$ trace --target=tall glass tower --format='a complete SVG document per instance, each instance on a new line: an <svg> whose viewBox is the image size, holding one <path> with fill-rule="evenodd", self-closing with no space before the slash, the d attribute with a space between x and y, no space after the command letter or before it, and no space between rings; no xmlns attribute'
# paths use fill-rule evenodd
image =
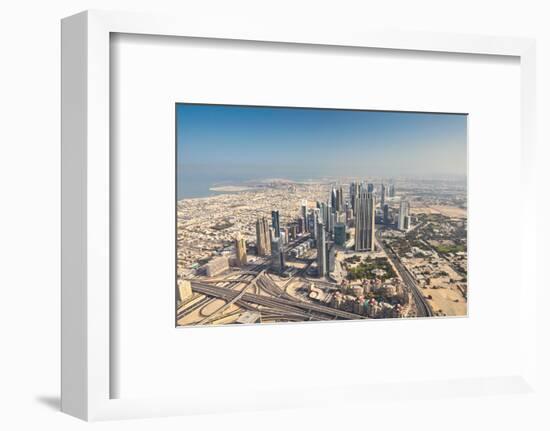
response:
<svg viewBox="0 0 550 431"><path fill-rule="evenodd" d="M356 202L355 238L355 251L370 251L374 250L375 218L375 200L373 192L368 192L362 183L359 189L359 195Z"/></svg>
<svg viewBox="0 0 550 431"><path fill-rule="evenodd" d="M409 206L409 202L403 199L402 199L400 203L400 208L398 222L398 229L401 230L407 230L409 226L405 227L406 221L406 219L409 215L410 208Z"/></svg>
<svg viewBox="0 0 550 431"><path fill-rule="evenodd" d="M325 231L323 223L318 223L317 228L318 233L317 244L317 264L319 277L324 277L327 272L327 260L326 249L327 251L326 242Z"/></svg>
<svg viewBox="0 0 550 431"><path fill-rule="evenodd" d="M279 212L278 210L274 211L273 210L271 214L272 214L272 227L274 231L274 236L278 238L279 236L280 238L280 221Z"/></svg>

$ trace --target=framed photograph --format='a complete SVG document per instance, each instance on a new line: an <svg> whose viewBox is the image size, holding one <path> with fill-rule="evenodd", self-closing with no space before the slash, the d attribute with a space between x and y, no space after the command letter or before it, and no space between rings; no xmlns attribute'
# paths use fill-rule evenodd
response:
<svg viewBox="0 0 550 431"><path fill-rule="evenodd" d="M327 321L365 319L458 316L467 316L467 114L374 111L316 108L216 105L180 103L176 105L177 174L177 326Z"/></svg>
<svg viewBox="0 0 550 431"><path fill-rule="evenodd" d="M459 35L281 28L277 25L234 29L229 23L203 25L192 18L92 11L62 20L62 410L81 419L96 420L310 406L358 403L394 398L396 391L409 400L496 394L537 394L536 313L526 299L536 295L534 225L527 222L534 193L534 42L528 39Z"/></svg>

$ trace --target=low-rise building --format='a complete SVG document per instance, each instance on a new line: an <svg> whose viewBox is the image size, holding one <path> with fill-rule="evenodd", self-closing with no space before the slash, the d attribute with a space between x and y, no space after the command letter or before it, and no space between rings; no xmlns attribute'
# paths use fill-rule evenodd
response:
<svg viewBox="0 0 550 431"><path fill-rule="evenodd" d="M188 299L192 296L192 293L191 284L189 280L178 280L178 285L179 301L183 302L184 301Z"/></svg>
<svg viewBox="0 0 550 431"><path fill-rule="evenodd" d="M213 259L205 265L206 274L209 278L219 274L223 272L229 268L229 260L226 256L221 256Z"/></svg>

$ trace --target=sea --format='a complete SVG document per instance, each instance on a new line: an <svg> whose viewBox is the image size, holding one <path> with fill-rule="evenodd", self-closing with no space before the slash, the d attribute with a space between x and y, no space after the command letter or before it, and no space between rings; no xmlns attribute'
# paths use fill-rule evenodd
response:
<svg viewBox="0 0 550 431"><path fill-rule="evenodd" d="M231 192L217 192L209 189L213 187L217 187L230 185L235 186L241 185L247 181L253 180L253 178L248 178L241 175L225 175L218 173L191 173L187 174L179 172L176 187L178 200L184 199L208 197L215 196L221 194L226 194Z"/></svg>
<svg viewBox="0 0 550 431"><path fill-rule="evenodd" d="M266 178L275 178L272 176L267 176L264 178L259 178L256 176L248 176L240 174L233 174L214 172L195 172L191 173L179 172L178 174L176 187L178 200L184 199L209 197L218 195L239 192L217 191L210 190L212 187L231 186L244 186L259 182ZM286 176L283 178L294 181L307 181L311 178L304 176Z"/></svg>

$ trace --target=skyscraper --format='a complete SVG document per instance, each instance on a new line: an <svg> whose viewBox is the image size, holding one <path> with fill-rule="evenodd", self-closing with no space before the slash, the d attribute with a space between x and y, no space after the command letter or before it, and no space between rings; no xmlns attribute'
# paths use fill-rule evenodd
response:
<svg viewBox="0 0 550 431"><path fill-rule="evenodd" d="M336 207L337 203L337 192L335 188L333 186L331 190L330 201L330 205L333 210Z"/></svg>
<svg viewBox="0 0 550 431"><path fill-rule="evenodd" d="M409 226L406 226L406 219L409 215L409 202L403 199L402 199L400 203L400 208L398 222L398 229L401 230L408 230Z"/></svg>
<svg viewBox="0 0 550 431"><path fill-rule="evenodd" d="M300 216L297 221L297 233L301 234L307 232L305 219L301 216Z"/></svg>
<svg viewBox="0 0 550 431"><path fill-rule="evenodd" d="M280 235L280 222L279 211L277 210L273 210L271 214L272 214L272 227L274 231L274 236L278 238Z"/></svg>
<svg viewBox="0 0 550 431"><path fill-rule="evenodd" d="M304 232L308 232L307 219L307 200L303 200L301 206L301 217L303 218L304 222L303 230Z"/></svg>
<svg viewBox="0 0 550 431"><path fill-rule="evenodd" d="M351 207L354 212L356 211L356 201L358 190L358 186L356 182L351 182L350 186L349 195L349 196Z"/></svg>
<svg viewBox="0 0 550 431"><path fill-rule="evenodd" d="M355 226L355 250L358 251L374 250L375 216L375 199L373 193L368 191L362 184L359 190L359 195L357 199L357 204Z"/></svg>
<svg viewBox="0 0 550 431"><path fill-rule="evenodd" d="M288 242L289 241L288 228L282 228L280 232L280 236L279 237L282 242L283 245L286 245Z"/></svg>
<svg viewBox="0 0 550 431"><path fill-rule="evenodd" d="M297 237L298 229L297 224L293 224L288 227L289 236L289 240L295 240Z"/></svg>
<svg viewBox="0 0 550 431"><path fill-rule="evenodd" d="M327 243L326 252L327 256L326 261L327 268L326 270L327 274L334 272L336 259L336 249L333 242L329 242Z"/></svg>
<svg viewBox="0 0 550 431"><path fill-rule="evenodd" d="M271 252L270 231L268 223L266 217L262 217L257 219L256 224L256 238L257 254L260 256L269 256Z"/></svg>
<svg viewBox="0 0 550 431"><path fill-rule="evenodd" d="M271 246L272 268L273 270L279 273L283 272L285 267L284 247L282 243L280 238L275 237L271 241Z"/></svg>
<svg viewBox="0 0 550 431"><path fill-rule="evenodd" d="M243 266L247 264L247 259L246 244L245 239L240 235L242 234L238 233L235 239L236 257L236 261L238 266Z"/></svg>
<svg viewBox="0 0 550 431"><path fill-rule="evenodd" d="M395 188L394 184L390 184L389 187L389 194L388 192L389 197L395 197Z"/></svg>
<svg viewBox="0 0 550 431"><path fill-rule="evenodd" d="M316 225L317 221L317 217L313 211L308 214L307 222L306 224L308 227L308 231L311 235L313 239L316 239L317 226Z"/></svg>
<svg viewBox="0 0 550 431"><path fill-rule="evenodd" d="M318 235L317 244L317 261L318 273L319 277L324 277L327 272L327 265L326 244L325 231L324 227L322 223L318 223L317 228Z"/></svg>
<svg viewBox="0 0 550 431"><path fill-rule="evenodd" d="M384 207L387 190L385 184L381 184L380 202L381 209L382 208Z"/></svg>
<svg viewBox="0 0 550 431"><path fill-rule="evenodd" d="M347 205L346 214L346 224L347 222L348 226L352 226L352 224L354 216L354 212L350 204Z"/></svg>
<svg viewBox="0 0 550 431"><path fill-rule="evenodd" d="M337 245L342 246L345 244L346 240L346 225L343 223L337 223L334 228L334 240Z"/></svg>
<svg viewBox="0 0 550 431"><path fill-rule="evenodd" d="M329 212L329 208L325 202L320 202L319 206L320 212L320 221L326 224L328 219Z"/></svg>
<svg viewBox="0 0 550 431"><path fill-rule="evenodd" d="M389 212L389 206L388 204L384 204L383 207L383 220L386 225L390 223Z"/></svg>
<svg viewBox="0 0 550 431"><path fill-rule="evenodd" d="M336 197L335 206L334 210L338 212L339 211L343 211L344 209L344 198L342 186L339 186L337 190L336 191Z"/></svg>
<svg viewBox="0 0 550 431"><path fill-rule="evenodd" d="M318 222L322 222L320 209L316 208L314 209L313 209L310 215L311 216L311 220L310 226L312 237L316 240L317 240L319 232L318 231Z"/></svg>
<svg viewBox="0 0 550 431"><path fill-rule="evenodd" d="M330 235L331 237L334 231L334 226L336 222L336 213L330 212L329 211L329 215L326 227L328 233L329 231Z"/></svg>

